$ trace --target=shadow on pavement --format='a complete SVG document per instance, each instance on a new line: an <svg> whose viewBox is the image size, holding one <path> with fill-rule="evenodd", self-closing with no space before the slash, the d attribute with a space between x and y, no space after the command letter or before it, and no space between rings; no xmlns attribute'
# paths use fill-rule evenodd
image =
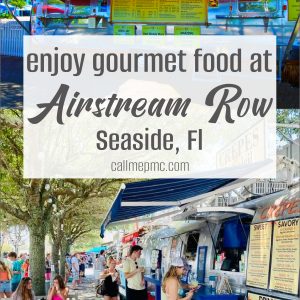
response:
<svg viewBox="0 0 300 300"><path fill-rule="evenodd" d="M0 59L1 81L0 86L0 108L23 108L23 58L19 57L1 56Z"/></svg>

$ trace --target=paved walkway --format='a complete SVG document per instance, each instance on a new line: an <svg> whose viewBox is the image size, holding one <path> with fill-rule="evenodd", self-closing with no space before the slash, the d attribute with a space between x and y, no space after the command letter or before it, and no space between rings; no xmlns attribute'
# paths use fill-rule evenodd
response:
<svg viewBox="0 0 300 300"><path fill-rule="evenodd" d="M23 108L23 58L17 57L4 56L0 56L0 108Z"/></svg>
<svg viewBox="0 0 300 300"><path fill-rule="evenodd" d="M87 268L85 274L86 272L86 276L87 277L83 278L83 282L79 285L78 290L74 290L70 289L70 293L71 295L75 295L77 292L78 298L78 299L83 300L90 300L95 299L100 300L100 298L96 298L95 289L94 277L93 270L92 268ZM70 283L69 286L71 285Z"/></svg>

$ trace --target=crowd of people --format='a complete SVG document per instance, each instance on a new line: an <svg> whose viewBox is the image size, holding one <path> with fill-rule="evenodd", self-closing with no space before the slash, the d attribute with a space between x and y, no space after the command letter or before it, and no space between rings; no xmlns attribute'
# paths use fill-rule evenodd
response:
<svg viewBox="0 0 300 300"><path fill-rule="evenodd" d="M18 257L15 252L9 252L5 260L0 261L0 299L6 297L15 300L34 300L34 292L32 288L32 281L30 277L30 262L28 254L22 254ZM129 253L122 263L122 270L127 281L126 296L126 300L145 300L148 299L144 276L145 269L141 262L140 257L142 253L142 247L138 245L134 245L130 249ZM67 286L68 279L72 277L72 283L70 289L76 289L81 282L81 278L85 276L85 266L91 258L75 253L76 254L66 256L65 271L65 279L60 275L56 275L53 280L53 283L48 292L47 300L67 300L69 293L69 289ZM119 296L120 274L116 268L118 262L111 256L107 258L103 249L96 258L94 262L94 268L98 283L97 288L97 293L103 296L105 300L118 300ZM191 299L197 287L194 287L182 284L181 279L185 269L184 261L180 258L176 258L171 261L171 265L164 277L162 283L162 300L176 300L178 299L187 300ZM52 272L51 255L47 254L45 258L45 280L50 281ZM188 289L188 293L183 293L183 289Z"/></svg>
<svg viewBox="0 0 300 300"><path fill-rule="evenodd" d="M14 293L15 295L18 288L22 282L22 278L29 278L29 273L30 267L29 258L27 254L22 254L18 257L15 252L11 252L6 255L3 261L0 261L0 298L11 297ZM27 284L30 280L27 280L26 283Z"/></svg>
<svg viewBox="0 0 300 300"><path fill-rule="evenodd" d="M32 280L30 277L30 262L29 255L25 253L18 256L15 252L10 252L4 256L3 260L0 260L0 299L5 298L11 298L14 300L30 300L34 299L34 292L32 288ZM85 276L85 266L87 258L78 254L74 254L71 256L67 255L65 269L66 273L64 278L60 275L56 275L53 280L53 283L48 292L47 300L66 300L69 293L69 289L66 285L70 276L72 279L72 288L76 289L77 286L80 282L80 278ZM51 265L52 265L50 252L45 256L45 281L50 282L52 271Z"/></svg>
<svg viewBox="0 0 300 300"><path fill-rule="evenodd" d="M145 269L140 260L143 248L139 245L135 245L130 248L129 254L122 263L122 269L127 281L126 296L126 300L147 300L148 298L144 277ZM171 264L162 281L162 300L175 300L179 299L184 300L190 300L193 296L198 287L182 283L181 278L185 271L185 264L182 258L178 257L172 259ZM116 268L116 260L112 257L106 258L103 250L98 258L98 267L102 268L99 278L101 283L98 286L97 293L101 294L104 298L104 300L119 300L119 293L120 275Z"/></svg>
<svg viewBox="0 0 300 300"><path fill-rule="evenodd" d="M72 284L71 288L73 289L77 289L78 285L82 282L82 278L85 277L85 269L87 264L91 266L92 266L92 260L91 256L82 255L78 253L74 253L73 255L69 255L69 254L66 255L65 272L65 282L66 284L71 276L72 280Z"/></svg>

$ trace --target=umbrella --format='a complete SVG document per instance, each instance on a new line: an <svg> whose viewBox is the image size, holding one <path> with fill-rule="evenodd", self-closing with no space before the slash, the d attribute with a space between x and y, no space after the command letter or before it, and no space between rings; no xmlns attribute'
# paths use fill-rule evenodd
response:
<svg viewBox="0 0 300 300"><path fill-rule="evenodd" d="M95 1L87 0L70 0L69 3L73 5L80 6L89 6L93 3L95 3ZM65 2L65 0L61 0L64 2Z"/></svg>
<svg viewBox="0 0 300 300"><path fill-rule="evenodd" d="M63 9L48 5L43 5L42 9L43 13L47 13L46 12L51 14L52 13L59 13L64 14L64 10ZM33 9L34 13L36 13L37 6L36 8L36 5Z"/></svg>
<svg viewBox="0 0 300 300"><path fill-rule="evenodd" d="M96 246L98 247L94 247L90 249L87 251L85 252L88 253L98 253L102 250L106 250L108 248L105 246Z"/></svg>

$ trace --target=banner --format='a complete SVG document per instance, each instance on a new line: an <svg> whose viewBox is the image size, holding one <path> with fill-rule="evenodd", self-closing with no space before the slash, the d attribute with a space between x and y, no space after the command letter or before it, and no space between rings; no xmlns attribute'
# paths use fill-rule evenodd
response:
<svg viewBox="0 0 300 300"><path fill-rule="evenodd" d="M167 1L163 0L131 0L127 1L121 0L112 0L112 11L111 16L113 22L158 23L183 23L187 24L196 23L203 23L207 21L207 1L203 0L171 0Z"/></svg>
<svg viewBox="0 0 300 300"><path fill-rule="evenodd" d="M269 269L270 259L271 240L272 228L272 223L271 222L267 223L263 223L251 225L250 230L249 253L248 257L247 274L246 285L259 288L266 289L268 288Z"/></svg>
<svg viewBox="0 0 300 300"><path fill-rule="evenodd" d="M288 0L288 21L295 21L297 20L300 13L300 1L298 0Z"/></svg>
<svg viewBox="0 0 300 300"><path fill-rule="evenodd" d="M272 260L271 268L270 289L272 290L294 295L298 295L299 291L299 262L300 250L299 252L300 244L299 246L300 241L299 237L300 233L299 218L291 219L276 221L274 225L273 239Z"/></svg>
<svg viewBox="0 0 300 300"><path fill-rule="evenodd" d="M275 37L271 36L159 36L166 31L166 25L144 25L143 36L94 36L92 40L89 36L45 36L25 37L24 68L25 75L24 94L24 177L31 178L167 178L173 177L198 178L267 178L276 176L276 80L274 67L276 58ZM225 148L227 156L220 155Z"/></svg>
<svg viewBox="0 0 300 300"><path fill-rule="evenodd" d="M300 213L300 199L299 194L293 195L284 195L277 198L276 201L272 200L269 204L264 206L257 209L254 217L251 223L259 223L268 221L272 221L284 219L288 219L296 217L299 217Z"/></svg>

